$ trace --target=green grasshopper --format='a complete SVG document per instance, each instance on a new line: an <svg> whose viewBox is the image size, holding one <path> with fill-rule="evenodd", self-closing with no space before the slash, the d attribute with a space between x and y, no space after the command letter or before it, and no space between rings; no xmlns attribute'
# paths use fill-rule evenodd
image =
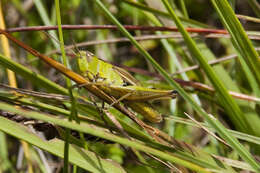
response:
<svg viewBox="0 0 260 173"><path fill-rule="evenodd" d="M162 99L171 98L175 98L177 94L175 90L163 90L151 89L142 87L138 81L129 73L123 69L112 65L106 62L101 60L89 52L84 51L80 51L76 54L77 64L77 69L78 73L86 78L91 81L91 85L95 85L103 91L116 99L123 102L133 110L143 116L148 120L152 122L157 123L161 121L162 117L160 113L156 111L148 101Z"/></svg>
<svg viewBox="0 0 260 173"><path fill-rule="evenodd" d="M91 86L85 86L89 91L105 101L113 104L119 110L127 114L132 118L130 114L121 105L116 102L114 104L110 97L111 95L116 99L121 100L131 108L135 111L139 113L152 122L159 122L162 120L162 116L155 110L152 107L148 102L150 100L162 99L171 97L172 98L176 97L176 92L171 90L157 90L144 88L139 85L136 79L123 69L114 66L101 60L94 56L89 53L80 52L77 56L80 75L68 69L63 65L48 57L42 54L18 40L11 35L5 31L0 29L0 34L3 34L9 39L35 56L39 58L71 79L75 81L79 85L87 83L91 84Z"/></svg>

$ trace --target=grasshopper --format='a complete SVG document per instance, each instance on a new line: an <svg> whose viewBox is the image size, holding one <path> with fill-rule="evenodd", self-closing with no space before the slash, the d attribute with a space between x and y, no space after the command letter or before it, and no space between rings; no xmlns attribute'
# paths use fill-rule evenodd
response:
<svg viewBox="0 0 260 173"><path fill-rule="evenodd" d="M4 34L8 38L18 45L37 57L44 61L52 67L56 69L80 85L85 85L84 87L92 93L93 93L98 97L108 103L113 104L113 106L123 113L127 115L132 119L143 126L143 123L134 117L134 115L117 102L109 96L112 96L116 99L120 99L126 95L128 96L124 98L123 102L150 121L156 123L161 121L162 117L160 113L153 109L151 105L148 101L153 100L167 98L171 97L172 98L176 98L176 92L172 90L157 90L144 88L140 86L137 81L133 76L123 69L113 66L105 62L90 54L85 53L85 57L83 52L79 52L84 55L82 57L79 53L77 60L79 65L79 71L80 75L68 69L63 65L54 60L49 57L42 54L18 40L5 31L0 28L0 34ZM101 78L105 80L103 82L99 82ZM124 86L128 84L131 86ZM104 71L103 66L106 70ZM96 83L95 85L92 83Z"/></svg>
<svg viewBox="0 0 260 173"><path fill-rule="evenodd" d="M153 100L163 99L170 98L175 98L177 94L175 90L163 90L151 89L143 87L140 84L132 75L123 69L112 65L98 58L91 53L87 51L79 51L76 55L77 65L77 69L78 73L85 77L104 92L123 102L132 109L143 116L148 120L152 122L157 123L161 121L162 117L160 113L156 111L148 101Z"/></svg>

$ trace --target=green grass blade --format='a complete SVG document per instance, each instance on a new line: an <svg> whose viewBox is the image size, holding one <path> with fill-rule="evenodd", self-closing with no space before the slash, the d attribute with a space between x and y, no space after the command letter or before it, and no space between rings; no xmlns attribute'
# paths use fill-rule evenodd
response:
<svg viewBox="0 0 260 173"><path fill-rule="evenodd" d="M8 157L8 150L7 137L5 133L1 132L0 133L0 142L1 140L0 147L0 173L1 171L5 172L9 172L9 171L13 173L16 170L14 170L10 161Z"/></svg>
<svg viewBox="0 0 260 173"><path fill-rule="evenodd" d="M26 79L30 80L31 82L37 86L47 89L49 91L61 94L68 95L68 91L64 88L57 84L53 82L41 75L36 73L20 64L8 58L1 54L0 55L0 64L5 67L11 70L20 75Z"/></svg>
<svg viewBox="0 0 260 173"><path fill-rule="evenodd" d="M58 32L59 36L60 48L62 55L63 64L68 68L69 65L66 56L64 45L63 32L62 33L61 20L60 9L59 0L55 0L56 18L57 18ZM66 133L64 151L64 158L63 173L68 173L69 171L69 154L70 156L69 147L69 137L71 132L70 129L66 129ZM71 88L72 84L69 78L65 77L67 87L71 90L70 92L72 96L72 90ZM71 121L71 117L73 113L72 110L72 108L73 110L75 105L72 105L71 112L70 116L68 117L69 121Z"/></svg>
<svg viewBox="0 0 260 173"><path fill-rule="evenodd" d="M0 117L0 130L6 133L15 137L23 140L44 150L49 152L59 157L63 158L63 150L64 142L57 139L50 141L45 141L40 138L34 134L30 132L24 127L19 124L2 117ZM119 165L114 162L103 159L97 156L96 154L89 151L84 150L74 145L69 149L70 155L69 161L74 164L82 168L91 172L102 173L107 172L111 172L108 170L113 170L113 172L121 173L125 172L123 168Z"/></svg>
<svg viewBox="0 0 260 173"><path fill-rule="evenodd" d="M258 18L260 18L260 6L259 1L255 0L248 0L248 2L251 7Z"/></svg>
<svg viewBox="0 0 260 173"><path fill-rule="evenodd" d="M55 4L56 12L57 22L58 28L59 38L60 48L62 55L63 64L68 68L69 66L65 51L64 44L63 34L61 24L61 20L60 9L59 0L55 0ZM65 77L66 81L67 87L71 87L71 82L69 78Z"/></svg>
<svg viewBox="0 0 260 173"><path fill-rule="evenodd" d="M185 1L181 0L179 0L179 1L181 8L182 12L186 19L187 18L188 20L189 17L187 9L185 3Z"/></svg>
<svg viewBox="0 0 260 173"><path fill-rule="evenodd" d="M242 57L254 75L254 76L258 83L258 87L260 84L260 65L259 56L257 52L254 48L251 41L249 39L241 24L235 15L234 11L232 9L229 4L226 0L211 0L211 1L219 15L222 22L227 29L228 31L231 36L231 40L236 50Z"/></svg>

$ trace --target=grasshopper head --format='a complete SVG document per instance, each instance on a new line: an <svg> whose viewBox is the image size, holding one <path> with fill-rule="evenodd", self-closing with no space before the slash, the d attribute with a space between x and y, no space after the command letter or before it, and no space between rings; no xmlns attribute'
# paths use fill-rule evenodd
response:
<svg viewBox="0 0 260 173"><path fill-rule="evenodd" d="M89 62L88 58L90 54L84 51L80 51L76 54L76 58L77 64L76 62L77 67L77 71L81 74L82 74L86 72L88 68L88 62Z"/></svg>
<svg viewBox="0 0 260 173"><path fill-rule="evenodd" d="M77 58L82 58L80 59L86 58L88 62L91 61L94 55L94 54L89 51L78 51L77 55L76 53Z"/></svg>

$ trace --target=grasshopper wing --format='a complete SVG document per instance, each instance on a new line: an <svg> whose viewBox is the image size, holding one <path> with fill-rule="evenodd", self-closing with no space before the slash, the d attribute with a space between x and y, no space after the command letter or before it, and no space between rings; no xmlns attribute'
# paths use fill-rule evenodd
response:
<svg viewBox="0 0 260 173"><path fill-rule="evenodd" d="M131 85L136 85L141 86L140 82L136 79L128 72L122 68L115 66L113 66L113 68L121 77L125 82Z"/></svg>

